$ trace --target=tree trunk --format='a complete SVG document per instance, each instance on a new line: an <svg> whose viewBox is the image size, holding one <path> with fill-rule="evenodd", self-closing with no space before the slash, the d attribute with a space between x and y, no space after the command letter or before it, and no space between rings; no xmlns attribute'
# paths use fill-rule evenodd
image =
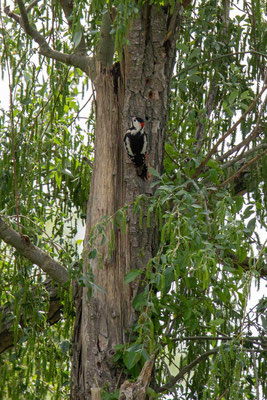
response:
<svg viewBox="0 0 267 400"><path fill-rule="evenodd" d="M172 19L169 14L169 8L161 9L156 6L146 6L135 20L128 38L130 45L125 49L123 61L117 63L111 68L105 67L99 62L97 68L97 76L94 83L96 92L96 131L94 168L90 191L87 216L87 224L84 245L84 275L87 271L89 266L94 276L94 282L104 290L95 290L89 303L86 288L78 290L77 303L77 313L73 341L73 357L71 399L99 399L99 388L108 384L109 390L113 391L122 384L124 379L120 375L120 371L112 362L115 344L127 343L129 330L137 317L131 303L139 288L138 279L130 284L124 284L125 275L132 269L145 269L148 260L156 253L156 232L154 228L147 229L146 223L140 228L138 215L134 215L131 207L129 208L125 234L119 228L115 229L114 246L112 251L108 253L108 244L111 234L111 225L105 230L107 237L106 243L98 248L102 256L103 263L100 267L98 258L89 259L88 255L93 247L89 247L90 232L103 216L111 216L123 206L132 204L138 195L144 193L148 195L153 194L149 182L144 182L137 176L131 161L127 158L123 143L124 134L129 125L129 116L138 116L146 120L146 129L149 139L149 164L160 172L162 168L171 74L173 69L175 50L175 33L179 8Z"/></svg>

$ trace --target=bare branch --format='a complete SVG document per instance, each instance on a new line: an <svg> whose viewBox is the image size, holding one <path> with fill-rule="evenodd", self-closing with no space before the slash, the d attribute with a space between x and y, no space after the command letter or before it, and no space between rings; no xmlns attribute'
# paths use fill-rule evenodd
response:
<svg viewBox="0 0 267 400"><path fill-rule="evenodd" d="M162 386L156 389L156 392L159 393L171 390L172 387L179 381L183 379L185 375L189 373L192 369L202 361L209 357L209 356L218 352L220 348L221 347L217 347L215 348L210 350L204 353L198 357L190 363L181 369L179 373L171 379L170 380L169 382Z"/></svg>
<svg viewBox="0 0 267 400"><path fill-rule="evenodd" d="M258 336L240 337L240 335L235 337L233 336L214 336L207 335L203 336L187 336L178 338L170 339L175 342L182 341L194 341L198 340L202 341L230 341L237 340L237 339L243 342L250 342L258 344L261 344L262 340L262 336Z"/></svg>
<svg viewBox="0 0 267 400"><path fill-rule="evenodd" d="M237 145L233 147L228 151L216 159L217 161L221 161L227 158L232 154L239 151L242 147L247 145L247 143L253 140L260 132L259 127L254 127L254 128L250 135L245 139Z"/></svg>
<svg viewBox="0 0 267 400"><path fill-rule="evenodd" d="M262 157L267 154L267 148L266 150L256 156L249 161L244 165L237 171L231 176L219 185L219 187L223 187L224 186L230 182L238 177L241 173L242 172L248 168L249 166L257 161Z"/></svg>
<svg viewBox="0 0 267 400"><path fill-rule="evenodd" d="M230 167L239 161L245 159L247 159L249 155L250 155L258 151L266 148L267 147L267 143L261 143L261 144L249 150L245 153L241 154L237 157L233 159L232 159L221 166L222 169L225 169Z"/></svg>
<svg viewBox="0 0 267 400"><path fill-rule="evenodd" d="M251 134L241 142L237 145L232 148L227 152L221 156L217 159L219 161L224 159L235 152L239 151L242 147L244 147L243 151L256 136L260 133L261 133L260 124L260 119L261 115L265 109L265 105L267 100L267 96L266 96L261 106L261 108L258 114L256 124Z"/></svg>
<svg viewBox="0 0 267 400"><path fill-rule="evenodd" d="M173 33L174 33L177 26L177 21L179 21L179 16L181 9L181 5L180 1L176 1L175 6L174 4L173 14L172 14L168 28L168 32L164 40L164 43L168 40Z"/></svg>
<svg viewBox="0 0 267 400"><path fill-rule="evenodd" d="M69 277L68 272L61 264L54 260L46 253L31 243L29 237L24 235L21 235L15 231L11 228L4 222L2 217L0 217L0 238L5 242L13 247L23 256L32 262L40 267L49 277L57 282L61 285L64 286L65 283L69 281Z"/></svg>
<svg viewBox="0 0 267 400"><path fill-rule="evenodd" d="M217 56L218 57L211 58L207 60L201 61L187 67L182 70L177 74L172 77L172 79L178 78L178 77L192 69L205 64L210 64L215 61L228 57L238 55L253 54L267 58L267 54L256 51L252 49L250 50L249 50L238 52L229 53Z"/></svg>
<svg viewBox="0 0 267 400"><path fill-rule="evenodd" d="M251 268L250 262L249 258L247 258L243 261L241 263L239 262L237 257L233 254L229 253L226 255L233 260L233 265L231 265L235 268L239 268L240 267L246 271L250 270ZM267 277L267 266L265 265L263 265L259 271L261 277ZM253 259L253 263L257 265L258 259ZM218 253L217 252L219 258L219 251ZM223 260L220 261L223 263Z"/></svg>
<svg viewBox="0 0 267 400"><path fill-rule="evenodd" d="M90 78L93 79L95 71L94 58L79 54L66 54L52 49L48 44L43 36L34 28L30 25L27 14L27 11L22 0L17 0L20 10L22 16L19 16L10 10L10 7L8 6L4 8L4 12L11 18L17 22L24 30L28 35L32 37L35 42L39 44L40 54L45 56L51 58L68 65L71 65L80 69L87 73Z"/></svg>
<svg viewBox="0 0 267 400"><path fill-rule="evenodd" d="M262 88L262 89L246 110L234 125L217 141L204 160L196 170L194 174L192 176L193 179L197 177L202 171L205 166L212 156L216 153L219 146L231 133L235 131L239 124L244 120L247 115L254 107L264 92L267 88L266 83L267 75Z"/></svg>

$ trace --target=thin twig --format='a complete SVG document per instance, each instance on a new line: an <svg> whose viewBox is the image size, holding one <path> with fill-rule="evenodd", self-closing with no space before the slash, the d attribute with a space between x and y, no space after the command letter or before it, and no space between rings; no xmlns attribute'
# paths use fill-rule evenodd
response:
<svg viewBox="0 0 267 400"><path fill-rule="evenodd" d="M212 156L216 153L219 146L231 133L235 131L239 124L244 120L247 115L254 107L266 89L267 88L266 84L267 74L264 82L263 87L259 93L246 110L234 125L219 139L210 151L204 160L196 170L194 174L192 176L193 179L197 177L202 171L205 166Z"/></svg>
<svg viewBox="0 0 267 400"><path fill-rule="evenodd" d="M222 400L227 393L229 392L229 388L227 388L223 393L223 394L219 396L217 400Z"/></svg>
<svg viewBox="0 0 267 400"><path fill-rule="evenodd" d="M240 338L228 336L211 336L205 335L207 336L190 336L178 338L173 339L173 341L187 341L202 340L221 341L233 341ZM258 336L256 337L248 337L242 338L242 341L257 343L261 342L262 341L262 337Z"/></svg>
<svg viewBox="0 0 267 400"><path fill-rule="evenodd" d="M172 79L174 79L178 77L184 73L201 65L208 64L213 63L211 62L217 61L223 58L237 55L252 54L259 55L263 57L267 58L267 54L256 51L252 49L250 50L249 50L238 52L229 53L212 58L207 60L201 61L190 66L186 68L185 68L177 74L172 77Z"/></svg>
<svg viewBox="0 0 267 400"><path fill-rule="evenodd" d="M193 368L203 360L207 358L211 355L216 353L220 350L220 346L210 350L197 357L197 358L187 365L181 369L179 373L171 379L170 380L169 382L162 386L158 388L157 388L156 392L159 393L163 392L167 390L169 391L177 382L183 379L185 375L189 373Z"/></svg>
<svg viewBox="0 0 267 400"><path fill-rule="evenodd" d="M246 169L252 164L257 161L266 154L267 154L267 148L266 150L256 156L249 161L245 164L237 171L231 176L219 185L219 187L222 187L226 185L230 182L238 177L241 173L242 172Z"/></svg>
<svg viewBox="0 0 267 400"><path fill-rule="evenodd" d="M233 159L232 159L221 166L222 169L225 169L230 167L234 164L243 159L247 159L248 156L262 149L264 149L267 147L267 143L261 143L261 144L249 150L245 153L241 154L235 158Z"/></svg>
<svg viewBox="0 0 267 400"><path fill-rule="evenodd" d="M232 148L224 154L217 158L217 161L220 161L226 158L232 154L239 151L243 146L243 153L245 149L249 144L261 131L259 126L260 124L260 119L261 115L265 108L265 104L267 100L267 96L266 96L263 102L260 110L258 114L256 124L252 131L250 135L237 145Z"/></svg>
<svg viewBox="0 0 267 400"><path fill-rule="evenodd" d="M246 146L246 144L252 141L260 132L259 127L254 127L254 128L250 135L237 145L233 147L228 151L216 159L217 161L221 161L227 158L232 154L236 152L236 153L244 146Z"/></svg>

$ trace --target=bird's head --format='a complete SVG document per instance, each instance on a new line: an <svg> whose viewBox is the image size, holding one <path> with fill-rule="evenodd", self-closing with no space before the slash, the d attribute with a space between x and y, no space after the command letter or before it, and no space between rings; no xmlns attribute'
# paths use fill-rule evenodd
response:
<svg viewBox="0 0 267 400"><path fill-rule="evenodd" d="M145 123L143 119L138 117L133 117L131 118L132 124L132 125L137 131L141 131L144 127Z"/></svg>

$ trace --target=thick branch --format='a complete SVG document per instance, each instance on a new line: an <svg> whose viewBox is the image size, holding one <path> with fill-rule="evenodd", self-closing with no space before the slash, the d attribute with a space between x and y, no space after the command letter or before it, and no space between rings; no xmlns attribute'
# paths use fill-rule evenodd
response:
<svg viewBox="0 0 267 400"><path fill-rule="evenodd" d="M69 279L68 273L65 267L64 268L61 264L54 260L46 253L31 243L28 237L19 234L5 223L0 216L0 238L5 242L13 247L23 256L29 260L33 263L39 266L49 277L57 282L63 286Z"/></svg>
<svg viewBox="0 0 267 400"><path fill-rule="evenodd" d="M13 311L8 307L2 307L0 310L1 319L0 342L0 354L6 350L14 345L14 339L13 320L9 317L13 315ZM58 290L56 286L51 286L51 281L47 281L45 285L46 290L49 294L49 308L48 312L46 316L46 321L52 325L58 321L61 317L61 310L62 306L61 301L58 295ZM20 323L21 326L25 325L24 321L23 312L22 310L21 314Z"/></svg>
<svg viewBox="0 0 267 400"><path fill-rule="evenodd" d="M4 8L4 12L11 18L17 22L24 30L28 35L32 37L35 42L39 44L40 54L45 56L56 60L65 64L73 66L79 68L88 74L91 79L94 75L94 58L79 54L66 54L52 49L48 44L43 36L35 29L30 25L27 14L27 11L22 0L17 0L20 10L22 16L19 16L10 10L10 7L8 6Z"/></svg>
<svg viewBox="0 0 267 400"><path fill-rule="evenodd" d="M112 35L110 34L112 25L112 20L110 15L108 11L107 11L103 13L101 27L99 44L98 45L97 57L98 61L101 61L102 65L105 66L112 66L113 62L114 49L115 47L114 41Z"/></svg>
<svg viewBox="0 0 267 400"><path fill-rule="evenodd" d="M169 390L167 391L171 390L174 385L179 381L183 379L185 375L189 373L192 369L202 361L209 357L209 356L218 352L220 348L221 347L217 347L215 348L210 350L204 353L198 357L190 363L181 369L179 373L175 376L171 378L169 382L162 386L156 389L156 392L160 393Z"/></svg>
<svg viewBox="0 0 267 400"><path fill-rule="evenodd" d="M122 384L120 389L119 400L145 400L147 397L147 389L150 383L155 357L151 355L151 359L145 362L145 363L136 382L130 382L127 380Z"/></svg>

